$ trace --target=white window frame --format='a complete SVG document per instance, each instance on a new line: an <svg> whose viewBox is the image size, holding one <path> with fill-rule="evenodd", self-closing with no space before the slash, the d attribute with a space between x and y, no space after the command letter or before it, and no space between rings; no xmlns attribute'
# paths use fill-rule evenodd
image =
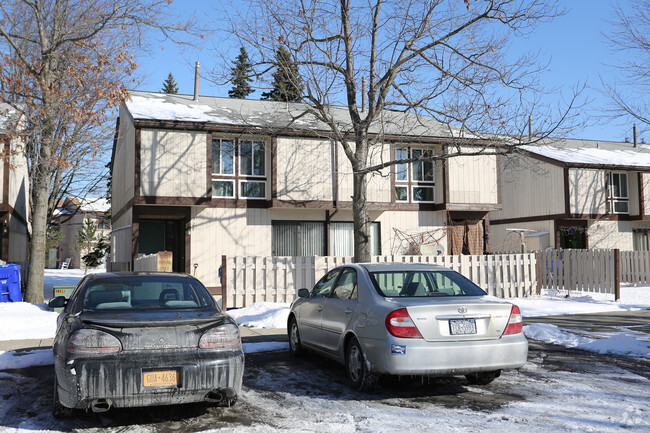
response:
<svg viewBox="0 0 650 433"><path fill-rule="evenodd" d="M239 153L238 164L238 174L243 177L266 177L266 171L267 166L266 155L266 142L263 140L259 140L243 139L238 141L237 145ZM251 143L251 174L246 174L242 172L242 158L242 150L241 148L244 143ZM255 144L261 145L262 149L263 170L263 174L254 174L254 167L255 153Z"/></svg>
<svg viewBox="0 0 650 433"><path fill-rule="evenodd" d="M629 214L629 188L628 177L627 173L623 172L609 172L609 192L610 209L611 213L616 214ZM615 191L614 180L616 177L618 180L619 191L622 185L621 180L624 176L625 188L626 195L615 195ZM617 211L615 205L619 203L626 203L627 207L626 211Z"/></svg>
<svg viewBox="0 0 650 433"><path fill-rule="evenodd" d="M228 179L214 178L210 181L213 182L221 182L228 183L232 184L233 195L231 196L219 195L214 195L214 191L216 190L214 188L211 184L212 193L212 197L215 198L235 198L236 195L235 184L234 180Z"/></svg>
<svg viewBox="0 0 650 433"><path fill-rule="evenodd" d="M239 183L240 189L239 187L238 195L240 198L248 200L266 200L267 193L266 188L267 184L266 180L246 179L244 180L240 180ZM243 185L248 183L258 183L263 184L264 192L264 196L262 197L251 197L245 196L241 193L245 190Z"/></svg>
<svg viewBox="0 0 650 433"><path fill-rule="evenodd" d="M218 141L221 149L221 146L224 141L232 143L232 173L227 173L223 171L223 157L222 159L223 152L219 152L220 159L219 162L219 166L220 172L214 173L216 172L212 171L212 175L225 176L230 176L235 177L235 171L236 159L235 154L236 146L236 142L234 139L220 138L213 138L212 143L212 147ZM211 148L212 154L214 158L214 151L213 147Z"/></svg>
<svg viewBox="0 0 650 433"><path fill-rule="evenodd" d="M432 166L431 180L419 180L415 179L415 172L416 160L411 162L398 164L395 165L395 182L393 194L395 198L395 202L402 203L435 203L435 188L436 184L435 179L435 162L431 162ZM428 152L433 154L435 150L431 148L413 147L400 147L395 150L395 155L396 159L402 159L403 156L397 154L406 150L406 158L412 158L415 152L420 152L424 154ZM432 200L417 200L415 197L416 188L432 189ZM405 188L407 193L405 201L397 199L397 188ZM406 166L406 179L398 179L398 171L401 171L401 166ZM426 162L420 161L422 171ZM421 173L424 179L427 173Z"/></svg>

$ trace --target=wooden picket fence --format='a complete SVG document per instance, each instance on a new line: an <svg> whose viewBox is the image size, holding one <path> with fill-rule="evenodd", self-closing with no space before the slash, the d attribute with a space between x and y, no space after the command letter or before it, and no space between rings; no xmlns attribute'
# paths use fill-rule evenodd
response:
<svg viewBox="0 0 650 433"><path fill-rule="evenodd" d="M620 260L621 282L635 284L650 284L650 251L620 251Z"/></svg>
<svg viewBox="0 0 650 433"><path fill-rule="evenodd" d="M318 279L328 271L339 265L352 262L352 257L317 256L313 257L252 257L222 256L222 305L227 308L239 308L249 306L256 302L290 302L296 298L298 289L303 288L311 289ZM535 252L525 254L515 254L466 256L374 256L372 262L406 262L435 264L453 269L470 279L491 295L502 297L520 297L529 296L538 290L537 263Z"/></svg>
<svg viewBox="0 0 650 433"><path fill-rule="evenodd" d="M579 250L573 249L559 250L542 251L538 253L538 258L540 270L540 281L543 288L568 291L569 295L573 291L614 294L618 300L620 287L620 277L619 260L620 254L618 250Z"/></svg>

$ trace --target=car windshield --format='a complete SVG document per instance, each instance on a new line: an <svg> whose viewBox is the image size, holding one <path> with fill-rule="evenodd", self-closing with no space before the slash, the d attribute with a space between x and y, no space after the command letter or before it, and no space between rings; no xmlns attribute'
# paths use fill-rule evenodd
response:
<svg viewBox="0 0 650 433"><path fill-rule="evenodd" d="M454 271L412 270L400 270L396 271L379 271L369 273L375 287L379 294L385 297L418 297L441 296L482 296L488 294L462 275Z"/></svg>
<svg viewBox="0 0 650 433"><path fill-rule="evenodd" d="M207 290L196 281L182 277L145 275L141 276L118 277L110 279L99 279L88 284L82 296L84 308L100 310L127 309L193 309L213 306L214 304Z"/></svg>

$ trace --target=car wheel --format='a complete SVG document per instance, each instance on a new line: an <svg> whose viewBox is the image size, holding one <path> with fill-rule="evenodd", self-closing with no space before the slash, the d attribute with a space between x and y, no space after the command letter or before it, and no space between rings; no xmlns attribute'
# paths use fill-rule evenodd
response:
<svg viewBox="0 0 650 433"><path fill-rule="evenodd" d="M289 344L290 352L294 355L300 355L303 351L301 343L299 329L295 317L292 317L290 321L288 330L289 336Z"/></svg>
<svg viewBox="0 0 650 433"><path fill-rule="evenodd" d="M495 370L497 371L480 372L468 374L465 376L468 381L471 385L485 385L489 384L493 381L500 376L501 370Z"/></svg>
<svg viewBox="0 0 650 433"><path fill-rule="evenodd" d="M59 398L58 389L58 383L55 375L54 381L53 400L52 413L55 418L66 418L71 417L74 413L74 409L68 408L62 405Z"/></svg>
<svg viewBox="0 0 650 433"><path fill-rule="evenodd" d="M365 361L365 357L358 341L356 338L352 338L347 344L346 355L346 366L347 374L353 388L360 390L366 390L372 388L376 382L376 376L369 372Z"/></svg>

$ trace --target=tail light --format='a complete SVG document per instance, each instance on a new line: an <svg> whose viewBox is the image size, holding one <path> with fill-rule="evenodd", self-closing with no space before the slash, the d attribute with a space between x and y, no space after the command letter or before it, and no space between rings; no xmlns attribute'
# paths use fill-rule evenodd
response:
<svg viewBox="0 0 650 433"><path fill-rule="evenodd" d="M214 328L213 328L205 332L201 337L199 341L199 347L202 349L228 349L233 348L241 344L240 334L237 326L232 324L228 324Z"/></svg>
<svg viewBox="0 0 650 433"><path fill-rule="evenodd" d="M523 328L523 321L521 313L519 307L513 304L511 311L510 317L507 325L503 335L508 335L521 333Z"/></svg>
<svg viewBox="0 0 650 433"><path fill-rule="evenodd" d="M412 320L406 309L402 308L403 309L396 310L390 313L385 320L385 324L388 331L393 336L401 338L423 338Z"/></svg>
<svg viewBox="0 0 650 433"><path fill-rule="evenodd" d="M118 338L106 332L92 329L82 329L73 333L69 339L66 348L67 352L78 354L95 354L116 353L121 351L122 347Z"/></svg>

